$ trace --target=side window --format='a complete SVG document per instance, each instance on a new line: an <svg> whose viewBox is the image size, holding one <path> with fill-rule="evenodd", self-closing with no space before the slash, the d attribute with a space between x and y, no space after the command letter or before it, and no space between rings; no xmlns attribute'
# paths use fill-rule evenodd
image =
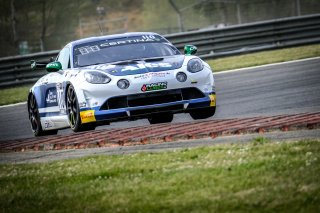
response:
<svg viewBox="0 0 320 213"><path fill-rule="evenodd" d="M70 57L69 48L67 47L61 50L57 59L57 61L59 61L62 65L62 69L65 69L70 68Z"/></svg>

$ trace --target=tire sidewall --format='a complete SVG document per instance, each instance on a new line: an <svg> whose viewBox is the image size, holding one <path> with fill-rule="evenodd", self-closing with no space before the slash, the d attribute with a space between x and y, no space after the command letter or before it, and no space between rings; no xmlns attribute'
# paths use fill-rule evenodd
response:
<svg viewBox="0 0 320 213"><path fill-rule="evenodd" d="M31 129L33 133L35 136L39 136L43 135L43 131L40 119L39 111L37 102L35 97L32 93L30 96L31 97L32 95L35 100L35 104L37 113L36 114L37 128L35 129L32 128L32 126L30 118L31 116L29 111L31 106L29 105L31 105L30 101L32 100L29 98L28 103L28 109L29 119L31 127Z"/></svg>
<svg viewBox="0 0 320 213"><path fill-rule="evenodd" d="M173 118L173 114L171 113L158 113L160 114L155 114L150 116L148 119L149 123L151 124L168 123L172 122Z"/></svg>
<svg viewBox="0 0 320 213"><path fill-rule="evenodd" d="M190 112L190 116L195 120L201 119L205 119L211 117L215 114L216 108L217 107L207 107L205 108L195 109Z"/></svg>
<svg viewBox="0 0 320 213"><path fill-rule="evenodd" d="M73 127L70 121L69 116L70 114L68 110L67 109L68 120L70 127L73 131L79 131L80 129L81 124L79 108L78 102L77 95L73 86L71 85L70 85L67 90L68 92L70 89L72 89L74 91L76 100L76 117L74 126ZM67 91L67 95L68 93ZM67 103L68 105L68 102Z"/></svg>

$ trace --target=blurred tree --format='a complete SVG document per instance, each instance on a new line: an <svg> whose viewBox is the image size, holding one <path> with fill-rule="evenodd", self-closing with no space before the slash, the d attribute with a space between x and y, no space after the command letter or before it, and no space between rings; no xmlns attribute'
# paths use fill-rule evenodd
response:
<svg viewBox="0 0 320 213"><path fill-rule="evenodd" d="M169 2L172 7L176 13L177 15L179 27L179 31L182 32L184 31L184 28L182 18L182 13L174 1L175 0L169 0Z"/></svg>
<svg viewBox="0 0 320 213"><path fill-rule="evenodd" d="M13 38L13 43L16 47L18 39L17 38L16 23L16 19L15 4L15 0L10 0L11 17L11 19L12 32Z"/></svg>
<svg viewBox="0 0 320 213"><path fill-rule="evenodd" d="M18 45L14 44L18 42L16 27L17 20L16 17L15 2L11 0L8 0L4 1L0 1L0 46L1 52L7 52L10 54L17 54L17 46ZM0 56L2 55L4 54L0 54Z"/></svg>
<svg viewBox="0 0 320 213"><path fill-rule="evenodd" d="M182 28L177 21L177 15L174 9L168 0L157 1L151 0L47 0L0 0L0 57L13 55L17 55L19 43L25 41L29 43L29 52L37 52L43 50L53 50L62 48L69 41L81 38L80 33L81 20L93 26L84 36L99 35L97 24L97 6L105 7L106 13L101 18L107 25L108 30L107 33L116 33L122 31L153 31L165 34L177 32ZM237 8L240 9L241 22L244 23L298 15L299 14L304 15L314 13L320 13L320 0L171 0L175 4L181 15L180 19L183 24L183 30L187 31L219 26L220 22L226 25L239 24L239 18L237 15ZM120 19L125 21L111 21Z"/></svg>
<svg viewBox="0 0 320 213"><path fill-rule="evenodd" d="M40 49L41 51L45 51L45 39L48 26L48 20L50 16L53 9L54 4L53 1L40 0L41 10L41 28L40 45Z"/></svg>
<svg viewBox="0 0 320 213"><path fill-rule="evenodd" d="M229 20L228 13L229 15L228 8L231 6L233 6L237 4L237 0L203 0L199 2L201 3L195 6L196 11L197 10L201 13L205 14L205 15L210 21L213 24L221 23L227 25ZM232 14L236 14L235 12Z"/></svg>

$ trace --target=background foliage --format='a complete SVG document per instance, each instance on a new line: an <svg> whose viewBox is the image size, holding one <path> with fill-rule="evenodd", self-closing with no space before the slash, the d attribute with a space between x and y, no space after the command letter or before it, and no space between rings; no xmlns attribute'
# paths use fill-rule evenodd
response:
<svg viewBox="0 0 320 213"><path fill-rule="evenodd" d="M103 34L111 34L132 31L152 31L164 34L201 29L221 27L231 25L299 15L311 14L320 12L320 1L316 0L171 0L176 6L180 13L180 18L184 28L181 28L178 21L178 13L173 7L169 0L155 1L151 0L38 0L0 0L0 57L15 55L23 52L19 46L23 42L28 43L24 53L29 53L43 51L61 49L68 41L90 36ZM104 8L104 13L97 14L97 6Z"/></svg>

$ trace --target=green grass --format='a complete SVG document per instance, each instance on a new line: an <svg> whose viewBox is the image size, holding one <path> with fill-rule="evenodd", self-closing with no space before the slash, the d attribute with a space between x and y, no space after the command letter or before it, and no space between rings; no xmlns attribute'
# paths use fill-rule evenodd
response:
<svg viewBox="0 0 320 213"><path fill-rule="evenodd" d="M19 165L0 165L0 212L7 212L154 212L320 212L320 141L303 141L287 143L272 142L263 138L258 138L250 143L242 144L220 145L167 152L153 153L142 153L123 155L89 157L48 163Z"/></svg>
<svg viewBox="0 0 320 213"><path fill-rule="evenodd" d="M27 100L28 93L30 88L31 88L31 85L27 85L29 86L25 86L10 88L0 89L0 105L4 105L16 103L22 102Z"/></svg>
<svg viewBox="0 0 320 213"><path fill-rule="evenodd" d="M206 60L213 69L215 73L216 72L239 68L249 67L254 66L279 62L301 59L320 56L320 45L309 45L300 47L277 50L268 51L237 56L223 58L219 59L211 60ZM19 87L4 89L0 89L0 105L4 105L14 103L22 102L27 100L27 96L30 86L22 86L24 87Z"/></svg>
<svg viewBox="0 0 320 213"><path fill-rule="evenodd" d="M255 53L229 57L211 60L207 61L212 68L216 72L228 70L248 67L261 65L273 63L282 62L307 58L316 57L320 56L320 44L312 45L283 49L267 51Z"/></svg>

